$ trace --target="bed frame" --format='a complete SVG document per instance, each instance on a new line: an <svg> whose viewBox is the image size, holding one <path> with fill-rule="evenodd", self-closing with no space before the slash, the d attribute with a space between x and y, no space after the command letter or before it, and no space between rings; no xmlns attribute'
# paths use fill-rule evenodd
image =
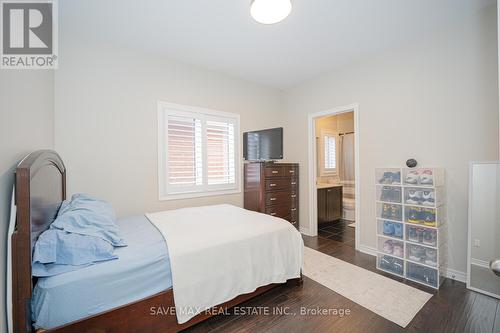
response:
<svg viewBox="0 0 500 333"><path fill-rule="evenodd" d="M36 280L31 273L31 261L34 242L41 233L47 229L54 220L62 201L66 199L66 170L63 162L56 152L49 150L40 150L32 153L22 160L16 170L16 188L15 199L17 208L16 227L12 237L12 258L13 332L18 333L34 332L31 318L30 301ZM52 329L39 331L60 333L67 332L93 332L160 332L165 333L178 332L194 325L212 316L212 314L203 312L182 325L178 324L175 314L169 313L162 315L151 315L151 307L169 309L174 307L173 291L170 289L141 300L89 317ZM244 294L218 306L219 309L226 309L236 306L281 284L272 284L258 288L253 293ZM288 280L286 284L301 284L302 278Z"/></svg>

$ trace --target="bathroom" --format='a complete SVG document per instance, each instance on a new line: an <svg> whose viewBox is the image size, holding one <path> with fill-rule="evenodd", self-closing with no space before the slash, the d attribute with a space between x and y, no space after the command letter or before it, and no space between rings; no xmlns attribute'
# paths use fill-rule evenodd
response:
<svg viewBox="0 0 500 333"><path fill-rule="evenodd" d="M316 180L317 198L318 233L320 237L326 237L353 247L355 242L355 229L356 225L355 216L355 138L354 111L326 116L315 119L317 176Z"/></svg>

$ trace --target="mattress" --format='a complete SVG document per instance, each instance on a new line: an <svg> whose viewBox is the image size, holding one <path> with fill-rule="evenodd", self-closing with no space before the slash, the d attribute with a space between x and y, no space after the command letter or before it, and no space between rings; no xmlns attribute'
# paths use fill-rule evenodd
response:
<svg viewBox="0 0 500 333"><path fill-rule="evenodd" d="M162 235L156 228L145 216L138 216L117 221L122 236L129 246L115 249L118 259L100 263L78 270L50 277L40 278L37 282L33 292L32 303L32 319L36 328L42 328L49 329L139 300L166 290L172 287L172 282L169 257L166 243Z"/></svg>

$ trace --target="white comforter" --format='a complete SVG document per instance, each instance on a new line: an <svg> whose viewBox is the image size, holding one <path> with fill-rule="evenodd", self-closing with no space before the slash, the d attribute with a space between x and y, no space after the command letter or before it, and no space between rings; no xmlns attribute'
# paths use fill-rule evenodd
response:
<svg viewBox="0 0 500 333"><path fill-rule="evenodd" d="M179 324L186 322L197 314L232 299L241 294L252 292L259 287L273 283L282 283L289 279L299 277L303 258L303 242L300 234L291 224L284 220L229 205L218 205L165 211L146 215L149 220L158 228L166 240L170 257L173 285L173 291L177 317Z"/></svg>

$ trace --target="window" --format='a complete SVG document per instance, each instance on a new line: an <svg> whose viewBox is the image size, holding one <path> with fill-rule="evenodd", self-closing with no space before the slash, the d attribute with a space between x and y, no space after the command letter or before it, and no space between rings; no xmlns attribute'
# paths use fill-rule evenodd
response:
<svg viewBox="0 0 500 333"><path fill-rule="evenodd" d="M336 176L338 173L338 151L337 147L338 141L338 133L328 130L322 130L321 132L320 141L321 145L319 167L321 176Z"/></svg>
<svg viewBox="0 0 500 333"><path fill-rule="evenodd" d="M191 107L159 102L159 179L160 199L165 200L231 193L240 192L239 179L239 115Z"/></svg>
<svg viewBox="0 0 500 333"><path fill-rule="evenodd" d="M325 170L332 170L336 169L336 138L333 136L325 135L324 138L324 146L325 164L324 166Z"/></svg>

